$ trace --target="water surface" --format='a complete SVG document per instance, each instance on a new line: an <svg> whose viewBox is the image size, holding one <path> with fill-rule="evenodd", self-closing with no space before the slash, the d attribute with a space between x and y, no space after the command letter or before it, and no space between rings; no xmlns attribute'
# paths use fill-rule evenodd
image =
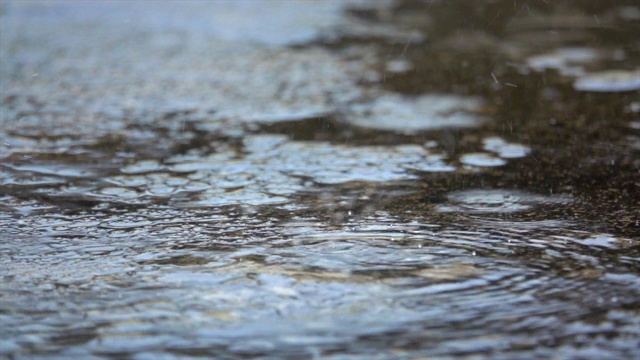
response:
<svg viewBox="0 0 640 360"><path fill-rule="evenodd" d="M634 358L640 343L640 103L638 77L640 8L634 1L573 3L360 1L322 2L70 2L2 2L0 14L0 358L124 358L128 359L223 358L421 359L426 358Z"/></svg>

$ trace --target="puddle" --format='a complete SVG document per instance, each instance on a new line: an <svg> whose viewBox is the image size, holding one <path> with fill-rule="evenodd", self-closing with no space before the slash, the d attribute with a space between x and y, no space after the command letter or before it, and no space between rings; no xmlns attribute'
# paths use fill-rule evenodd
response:
<svg viewBox="0 0 640 360"><path fill-rule="evenodd" d="M437 207L438 211L443 212L461 212L484 213L507 213L528 210L538 205L561 204L569 202L564 196L548 197L518 191L508 190L466 190L452 193L447 196L450 204L444 204Z"/></svg>
<svg viewBox="0 0 640 360"><path fill-rule="evenodd" d="M637 72L640 44L635 26L640 9L634 1L574 3L492 1L480 3L345 0L328 2L229 2L79 3L54 1L0 2L0 324L0 358L263 358L267 359L572 358L634 358L640 336L639 177Z"/></svg>
<svg viewBox="0 0 640 360"><path fill-rule="evenodd" d="M291 141L286 135L245 135L240 152L233 149L222 149L207 156L177 156L169 158L161 163L156 160L143 160L129 164L120 168L117 175L105 176L96 181L97 173L84 168L78 171L60 166L14 166L10 168L17 176L54 175L50 183L41 178L36 182L18 181L16 187L58 198L71 198L82 193L83 201L108 202L117 204L144 205L154 202L167 202L182 207L279 204L289 202L297 194L316 190L317 186L346 184L352 182L388 183L419 180L419 172L435 173L456 171L457 167L440 151L416 145L380 146L356 146L342 145L319 141ZM465 154L460 157L460 163L481 167L506 165L507 159L524 156L528 148L515 144L507 143L497 138L485 139L485 148L500 154L500 158L487 154ZM80 178L85 183L81 186L71 186L56 178Z"/></svg>
<svg viewBox="0 0 640 360"><path fill-rule="evenodd" d="M601 59L602 55L592 48L565 48L563 49L558 49L549 53L534 56L527 59L527 66L535 71L544 71L550 69L557 70L561 74L565 76L580 76L585 74L584 64L590 64Z"/></svg>
<svg viewBox="0 0 640 360"><path fill-rule="evenodd" d="M462 164L480 167L488 167L501 166L506 164L506 161L500 158L491 155L486 153L471 153L469 154L465 154L461 156L460 161Z"/></svg>
<svg viewBox="0 0 640 360"><path fill-rule="evenodd" d="M609 70L601 72L588 74L577 79L574 84L574 88L580 91L603 92L622 92L640 90L640 71Z"/></svg>
<svg viewBox="0 0 640 360"><path fill-rule="evenodd" d="M474 116L472 112L479 112L482 102L476 98L468 98L452 95L435 94L422 96L414 98L408 98L391 94L381 94L375 98L372 104L360 104L352 107L352 113L347 115L347 121L351 124L362 127L411 134L422 131L446 128L462 128L479 126L481 120L480 116Z"/></svg>
<svg viewBox="0 0 640 360"><path fill-rule="evenodd" d="M490 137L483 139L484 149L498 154L502 158L508 159L511 158L519 158L527 156L532 150L527 146L515 143L509 143L498 137Z"/></svg>

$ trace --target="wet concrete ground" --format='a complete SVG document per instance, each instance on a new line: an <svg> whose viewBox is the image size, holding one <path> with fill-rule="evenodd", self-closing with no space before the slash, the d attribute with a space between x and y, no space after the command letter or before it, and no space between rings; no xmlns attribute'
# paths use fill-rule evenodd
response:
<svg viewBox="0 0 640 360"><path fill-rule="evenodd" d="M4 1L0 9L0 358L258 358L397 359L446 358L634 358L640 343L640 95L640 8L634 1L548 2L342 1L138 2Z"/></svg>

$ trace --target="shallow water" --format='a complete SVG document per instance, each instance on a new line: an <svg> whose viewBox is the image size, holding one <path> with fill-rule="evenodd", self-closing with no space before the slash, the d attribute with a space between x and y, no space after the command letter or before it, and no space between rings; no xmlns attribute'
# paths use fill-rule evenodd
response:
<svg viewBox="0 0 640 360"><path fill-rule="evenodd" d="M634 358L640 343L640 101L638 81L640 8L633 1L570 3L348 1L322 2L156 2L2 2L0 8L0 358L258 358L397 359L446 358Z"/></svg>

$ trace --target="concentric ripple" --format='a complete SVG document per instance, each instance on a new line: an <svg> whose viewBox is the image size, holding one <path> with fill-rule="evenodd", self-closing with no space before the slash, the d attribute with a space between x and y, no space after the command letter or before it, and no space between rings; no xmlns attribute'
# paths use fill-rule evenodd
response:
<svg viewBox="0 0 640 360"><path fill-rule="evenodd" d="M632 92L637 88L637 5L497 1L483 2L326 1L322 2L76 2L0 1L0 359L180 359L185 358L260 359L536 359L540 358L629 359L636 357L640 332L640 258L634 202L637 195L638 103Z"/></svg>

